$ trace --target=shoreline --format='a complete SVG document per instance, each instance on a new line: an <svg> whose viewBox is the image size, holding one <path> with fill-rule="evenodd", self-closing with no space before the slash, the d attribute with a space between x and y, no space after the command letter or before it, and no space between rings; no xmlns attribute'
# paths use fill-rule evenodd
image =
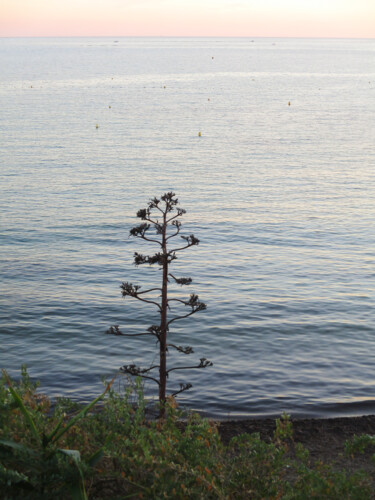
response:
<svg viewBox="0 0 375 500"><path fill-rule="evenodd" d="M325 433L329 435L338 435L347 438L355 434L375 434L375 415L364 415L364 416L321 418L306 418L290 417L294 430L295 440L305 439L309 436L316 438L317 433ZM261 437L267 438L271 437L276 427L275 418L266 417L264 418L232 419L219 421L211 419L218 423L219 431L225 438L244 433L260 432Z"/></svg>
<svg viewBox="0 0 375 500"><path fill-rule="evenodd" d="M293 442L302 444L309 452L311 462L321 461L325 463L333 463L335 467L343 469L349 472L364 471L374 474L374 466L370 458L375 454L375 446L369 446L363 454L357 453L352 457L345 455L345 442L354 436L364 434L375 435L375 415L367 415L358 417L310 418L290 418L293 428ZM218 430L223 442L228 443L230 439L243 433L259 433L261 438L267 441L271 440L276 427L274 418L258 418L257 419L233 420L218 422Z"/></svg>

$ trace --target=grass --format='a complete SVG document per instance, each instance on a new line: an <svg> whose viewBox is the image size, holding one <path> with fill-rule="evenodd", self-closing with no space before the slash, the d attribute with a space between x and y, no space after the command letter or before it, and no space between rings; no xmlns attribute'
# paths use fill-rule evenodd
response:
<svg viewBox="0 0 375 500"><path fill-rule="evenodd" d="M0 486L3 499L112 499L276 499L354 499L363 500L372 498L372 477L363 473L349 474L321 462L311 463L308 451L293 440L293 428L286 414L278 419L273 439L269 441L262 440L258 434L245 434L235 437L227 444L222 444L216 423L193 413L183 415L172 398L168 402L165 421L146 419L146 405L139 382L118 392L108 385L103 403L97 411L93 411L93 404L85 409L67 399L58 400L52 409L50 400L37 392L37 384L32 383L23 368L21 378L17 383L9 380L5 374L0 382ZM354 438L346 447L346 452L350 455L361 451L374 440L371 436Z"/></svg>

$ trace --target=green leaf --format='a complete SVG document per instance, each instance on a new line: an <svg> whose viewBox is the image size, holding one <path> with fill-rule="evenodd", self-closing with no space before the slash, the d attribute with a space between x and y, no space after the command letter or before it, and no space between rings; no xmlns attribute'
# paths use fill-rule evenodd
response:
<svg viewBox="0 0 375 500"><path fill-rule="evenodd" d="M85 407L82 411L69 421L67 425L53 436L52 441L57 442L60 438L63 435L73 426L74 426L76 422L83 418L87 413L98 401L102 399L109 390L113 383L117 375L116 375L107 386L104 392L94 400Z"/></svg>
<svg viewBox="0 0 375 500"><path fill-rule="evenodd" d="M26 475L16 470L8 469L0 463L0 485L3 486L4 484L11 487L13 493L20 490L26 490L30 491L35 490L29 479ZM19 494L16 498L20 498ZM21 496L26 498L24 495Z"/></svg>
<svg viewBox="0 0 375 500"><path fill-rule="evenodd" d="M33 433L36 439L40 443L42 441L31 415L27 409L24 405L22 399L13 387L11 380L6 371L2 368L3 375L9 387L9 389L17 405L23 414Z"/></svg>
<svg viewBox="0 0 375 500"><path fill-rule="evenodd" d="M104 447L102 447L92 454L88 460L87 459L87 463L90 467L94 467L100 460L103 457L104 453Z"/></svg>
<svg viewBox="0 0 375 500"><path fill-rule="evenodd" d="M77 464L81 463L81 460L80 453L78 450L60 449L58 451L68 456L74 460Z"/></svg>
<svg viewBox="0 0 375 500"><path fill-rule="evenodd" d="M9 469L5 467L0 463L0 478L1 480L6 482L7 483L9 482L13 484L22 483L29 483L29 478L24 474L16 470Z"/></svg>
<svg viewBox="0 0 375 500"><path fill-rule="evenodd" d="M61 416L56 426L52 432L47 436L46 437L46 442L49 443L54 437L61 427L64 418L65 417Z"/></svg>
<svg viewBox="0 0 375 500"><path fill-rule="evenodd" d="M0 446L2 446L13 449L17 451L29 454L34 456L38 456L38 454L33 450L25 446L13 441L4 440L0 440Z"/></svg>
<svg viewBox="0 0 375 500"><path fill-rule="evenodd" d="M88 500L83 480L82 478L81 480L74 483L68 486L71 496L72 500Z"/></svg>
<svg viewBox="0 0 375 500"><path fill-rule="evenodd" d="M85 488L84 481L84 477L82 471L80 467L81 461L80 452L77 450L59 449L58 451L72 458L79 472L79 478L72 483L67 483L67 487L69 488L71 494L72 500L88 500Z"/></svg>

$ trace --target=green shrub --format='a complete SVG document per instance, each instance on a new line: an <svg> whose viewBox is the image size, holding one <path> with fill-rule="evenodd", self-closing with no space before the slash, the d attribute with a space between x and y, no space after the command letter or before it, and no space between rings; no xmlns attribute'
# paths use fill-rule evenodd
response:
<svg viewBox="0 0 375 500"><path fill-rule="evenodd" d="M87 500L84 480L84 474L88 466L94 465L102 453L101 449L92 454L86 464L82 462L80 451L59 446L66 434L73 431L74 427L100 399L104 397L110 386L97 398L69 420L65 420L62 414L58 420L55 414L49 416L50 403L48 399L37 395L35 391L36 386L32 385L24 368L22 378L17 388L3 369L3 373L1 394L2 398L1 404L4 411L4 418L0 436L0 453L1 465L0 484L6 497L11 498L14 489L23 497L44 498L52 498L51 485L54 492L53 497L64 495L68 489L73 499Z"/></svg>
<svg viewBox="0 0 375 500"><path fill-rule="evenodd" d="M148 406L143 396L140 380L116 392L110 384L98 399L106 397L94 411L93 403L83 408L67 399L60 399L52 409L48 398L36 394L36 385L31 383L24 369L19 383L11 382L5 373L0 384L1 425L0 432L0 485L3 498L7 500L34 498L73 499L77 498L108 499L218 499L222 500L247 499L303 500L308 499L352 499L365 500L371 498L370 478L362 474L351 475L319 462L311 465L308 451L294 441L292 424L286 414L277 420L273 439L265 441L257 434L236 436L228 445L222 444L216 423L192 413L181 413L173 397L167 400L165 420L152 420L148 415ZM355 438L349 451L360 450L372 440Z"/></svg>

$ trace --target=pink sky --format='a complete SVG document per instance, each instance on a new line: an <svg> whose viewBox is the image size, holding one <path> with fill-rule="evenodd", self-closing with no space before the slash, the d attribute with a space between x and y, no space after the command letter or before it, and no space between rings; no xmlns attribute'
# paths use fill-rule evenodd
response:
<svg viewBox="0 0 375 500"><path fill-rule="evenodd" d="M262 36L375 38L375 0L0 0L0 36L247 36L251 37Z"/></svg>

